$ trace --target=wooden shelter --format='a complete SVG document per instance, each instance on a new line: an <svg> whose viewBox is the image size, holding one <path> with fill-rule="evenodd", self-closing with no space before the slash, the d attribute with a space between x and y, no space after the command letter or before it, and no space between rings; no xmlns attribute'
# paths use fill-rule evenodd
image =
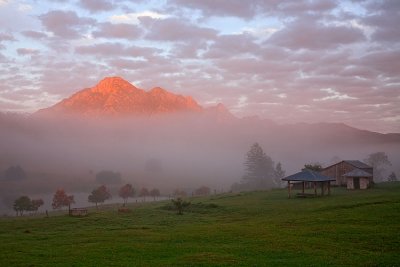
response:
<svg viewBox="0 0 400 267"><path fill-rule="evenodd" d="M328 192L328 196L330 193L330 183L331 181L335 181L335 179L310 170L304 170L302 171L297 173L286 177L281 180L289 182L288 183L288 195L290 199L291 197L291 186L295 183L302 183L302 193L298 193L297 196L302 197L313 196L317 196L317 186L320 185L321 187L321 195L325 195L325 191L327 188ZM314 194L306 194L305 191L305 187L306 183L311 183L313 186L314 190Z"/></svg>
<svg viewBox="0 0 400 267"><path fill-rule="evenodd" d="M344 160L342 161L327 167L323 169L320 173L323 175L331 177L335 179L335 183L334 184L338 186L346 186L349 188L347 182L352 180L346 179L348 178L344 175L354 170L361 170L370 174L369 179L369 180L368 184L373 181L373 167L370 166L358 160Z"/></svg>

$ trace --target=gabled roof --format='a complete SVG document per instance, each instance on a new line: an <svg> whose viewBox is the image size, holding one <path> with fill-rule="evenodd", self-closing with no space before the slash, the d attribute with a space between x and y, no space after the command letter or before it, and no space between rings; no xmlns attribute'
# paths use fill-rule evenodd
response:
<svg viewBox="0 0 400 267"><path fill-rule="evenodd" d="M369 173L359 169L355 169L343 175L345 177L372 177L372 174Z"/></svg>
<svg viewBox="0 0 400 267"><path fill-rule="evenodd" d="M324 168L324 170L336 165L340 163L345 162L351 165L356 168L361 169L371 169L372 167L358 160L344 160L339 162Z"/></svg>
<svg viewBox="0 0 400 267"><path fill-rule="evenodd" d="M373 166L370 166L358 160L345 160L343 161L359 169L373 168L371 167Z"/></svg>
<svg viewBox="0 0 400 267"><path fill-rule="evenodd" d="M314 182L331 181L335 181L335 179L324 175L321 175L320 173L309 170L304 170L302 171L297 173L286 177L281 180L288 181L299 181Z"/></svg>

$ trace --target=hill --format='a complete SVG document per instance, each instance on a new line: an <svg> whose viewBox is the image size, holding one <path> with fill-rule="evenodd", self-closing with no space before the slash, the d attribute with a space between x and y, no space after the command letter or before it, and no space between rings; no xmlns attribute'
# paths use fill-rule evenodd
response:
<svg viewBox="0 0 400 267"><path fill-rule="evenodd" d="M380 184L371 190L359 191L347 191L340 188L334 188L331 196L311 199L288 199L285 190L218 195L191 199L192 205L181 217L170 208L170 202L156 202L148 204L131 204L132 213L120 214L116 212L117 206L105 206L99 211L91 210L88 217L76 218L60 215L50 214L50 218L30 217L0 219L0 249L2 253L0 260L0 266L69 266L73 265L94 266L267 266L397 266L400 249L400 240L398 223L400 219L400 183Z"/></svg>

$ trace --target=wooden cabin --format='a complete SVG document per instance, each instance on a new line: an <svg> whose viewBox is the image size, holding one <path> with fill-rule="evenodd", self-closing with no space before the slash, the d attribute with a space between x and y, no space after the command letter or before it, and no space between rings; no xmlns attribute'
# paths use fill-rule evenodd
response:
<svg viewBox="0 0 400 267"><path fill-rule="evenodd" d="M370 166L360 161L356 160L345 160L338 163L332 165L325 168L320 172L321 174L335 179L334 185L341 186L345 186L349 189L365 189L369 187L373 181L373 167Z"/></svg>

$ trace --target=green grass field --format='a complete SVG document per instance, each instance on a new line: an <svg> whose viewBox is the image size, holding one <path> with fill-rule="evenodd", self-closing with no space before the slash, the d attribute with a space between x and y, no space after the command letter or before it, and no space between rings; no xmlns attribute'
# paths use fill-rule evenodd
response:
<svg viewBox="0 0 400 267"><path fill-rule="evenodd" d="M132 213L118 214L116 206L108 206L99 211L91 210L89 216L80 218L51 214L50 218L36 217L8 218L0 219L0 266L229 266L233 265L246 266L400 266L400 183L378 185L371 190L359 191L349 191L339 188L334 188L330 197L299 199L287 199L286 190L219 195L202 198L191 198L192 205L181 217L171 210L169 201L132 205Z"/></svg>

